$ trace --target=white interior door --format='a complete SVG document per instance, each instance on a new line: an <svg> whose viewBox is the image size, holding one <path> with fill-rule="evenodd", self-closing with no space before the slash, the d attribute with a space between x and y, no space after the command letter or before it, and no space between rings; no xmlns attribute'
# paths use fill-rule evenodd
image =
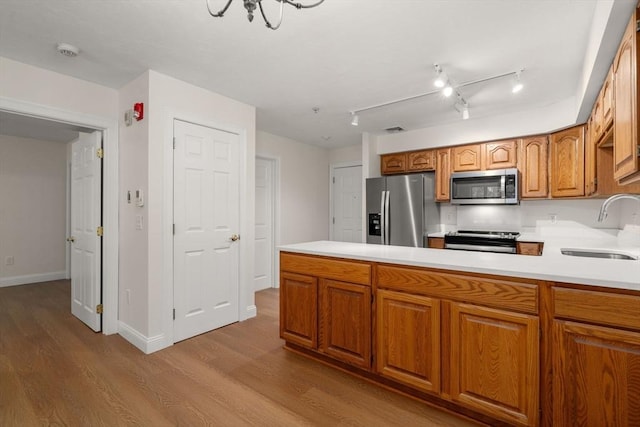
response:
<svg viewBox="0 0 640 427"><path fill-rule="evenodd" d="M77 317L95 331L101 331L101 316L98 312L97 306L101 303L101 238L98 234L98 228L101 224L101 170L102 162L97 153L102 144L102 132L94 132L90 134L80 133L78 140L72 143L71 166L71 235L68 240L71 244L71 304L72 314Z"/></svg>
<svg viewBox="0 0 640 427"><path fill-rule="evenodd" d="M174 338L175 342L236 322L239 318L239 154L239 136L235 134L176 120L174 124L175 147L174 152L174 303L175 307Z"/></svg>
<svg viewBox="0 0 640 427"><path fill-rule="evenodd" d="M254 267L255 271L254 282L254 289L257 291L273 287L274 253L274 235L275 189L274 181L275 169L275 161L270 159L256 158L255 187L255 260Z"/></svg>
<svg viewBox="0 0 640 427"><path fill-rule="evenodd" d="M335 167L332 180L333 184L332 191L333 202L332 235L334 241L358 242L362 242L362 166Z"/></svg>

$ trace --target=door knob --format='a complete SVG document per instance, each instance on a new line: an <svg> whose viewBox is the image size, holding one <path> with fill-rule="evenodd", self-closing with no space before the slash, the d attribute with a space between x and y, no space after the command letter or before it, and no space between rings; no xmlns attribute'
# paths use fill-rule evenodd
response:
<svg viewBox="0 0 640 427"><path fill-rule="evenodd" d="M230 240L234 242L239 240L240 238L241 237L237 234L233 234L230 238Z"/></svg>
<svg viewBox="0 0 640 427"><path fill-rule="evenodd" d="M71 242L71 243L75 242L75 237L71 236L72 237L68 237L66 240L67 242Z"/></svg>

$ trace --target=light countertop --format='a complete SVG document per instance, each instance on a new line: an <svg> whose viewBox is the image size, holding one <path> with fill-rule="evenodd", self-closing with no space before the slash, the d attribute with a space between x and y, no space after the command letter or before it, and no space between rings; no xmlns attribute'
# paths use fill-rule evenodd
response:
<svg viewBox="0 0 640 427"><path fill-rule="evenodd" d="M545 242L542 256L535 256L408 247L326 241L318 241L280 246L278 250L283 251L386 263L499 275L613 288L640 291L640 260L624 260L591 258L562 255L559 248L606 249L613 250L640 257L640 246L635 238L631 240L618 238L609 234L593 235L585 232L581 237L560 235L551 238L542 231L528 236L532 240Z"/></svg>

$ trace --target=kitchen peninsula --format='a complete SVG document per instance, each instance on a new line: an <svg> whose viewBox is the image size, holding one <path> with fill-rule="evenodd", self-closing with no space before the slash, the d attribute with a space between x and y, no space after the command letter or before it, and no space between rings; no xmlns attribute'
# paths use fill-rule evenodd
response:
<svg viewBox="0 0 640 427"><path fill-rule="evenodd" d="M585 258L562 255L559 247L546 243L542 256L502 254L322 241L280 246L281 323L280 332L288 349L309 356L390 388L492 425L559 426L583 424L614 425L640 425L640 283L640 261ZM640 248L631 250L631 255L640 256Z"/></svg>

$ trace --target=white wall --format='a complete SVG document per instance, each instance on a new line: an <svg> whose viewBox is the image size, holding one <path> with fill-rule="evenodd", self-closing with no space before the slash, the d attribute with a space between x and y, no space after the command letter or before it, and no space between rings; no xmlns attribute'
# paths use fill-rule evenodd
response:
<svg viewBox="0 0 640 427"><path fill-rule="evenodd" d="M352 146L342 147L336 148L329 150L329 160L330 164L337 164L347 162L362 162L362 144L350 145Z"/></svg>
<svg viewBox="0 0 640 427"><path fill-rule="evenodd" d="M329 216L329 151L319 147L303 144L290 139L259 131L256 136L256 154L278 158L280 162L280 222L281 226L279 243L287 244L318 240L329 240L328 220Z"/></svg>
<svg viewBox="0 0 640 427"><path fill-rule="evenodd" d="M120 90L120 117L137 102L145 102L145 119L127 128L121 123L122 162L120 166L121 186L121 259L123 263L120 276L121 334L143 351L152 352L173 344L173 244L172 225L173 221L172 164L173 156L172 143L174 117L207 126L231 130L241 135L240 232L242 238L240 246L240 321L256 315L253 292L255 159L255 107L247 105L150 70ZM144 209L126 204L126 190L143 189L146 199ZM135 230L135 215L143 215L144 228L142 232ZM128 293L131 303L127 302Z"/></svg>
<svg viewBox="0 0 640 427"><path fill-rule="evenodd" d="M133 108L134 103L141 102L149 109L149 73L146 72L119 90L119 105L120 115L119 138L120 143L119 158L119 212L120 220L119 239L120 243L119 254L119 290L118 294L119 308L119 322L138 331L148 331L148 302L149 298L148 279L148 228L145 224L149 216L147 204L141 208L136 205L132 195L132 203L127 203L127 191L134 192L138 189L147 195L148 183L149 120L134 121L130 127L124 124L124 112ZM143 230L136 230L135 220L136 215L143 215Z"/></svg>
<svg viewBox="0 0 640 427"><path fill-rule="evenodd" d="M67 149L64 143L37 140L0 135L0 286L29 283L65 278L66 264L66 244L65 240L67 203ZM14 265L6 265L6 257L13 257Z"/></svg>
<svg viewBox="0 0 640 427"><path fill-rule="evenodd" d="M85 114L114 119L117 117L117 107L118 91L93 83L0 57L0 96L31 103L54 107L58 109L79 112Z"/></svg>
<svg viewBox="0 0 640 427"><path fill-rule="evenodd" d="M531 109L500 116L481 118L472 118L445 125L386 135L380 135L376 137L378 154L454 145L475 142L487 141L546 133L575 124L575 98L569 98L559 103L539 108Z"/></svg>

